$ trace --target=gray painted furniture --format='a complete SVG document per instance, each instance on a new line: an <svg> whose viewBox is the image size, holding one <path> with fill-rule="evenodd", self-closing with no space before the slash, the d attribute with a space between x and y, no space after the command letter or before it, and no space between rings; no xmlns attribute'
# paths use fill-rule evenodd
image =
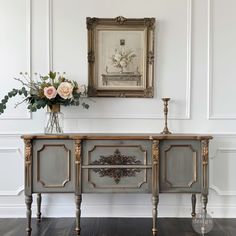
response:
<svg viewBox="0 0 236 236"><path fill-rule="evenodd" d="M146 134L142 135L86 134L64 135L24 135L23 137L25 144L25 198L27 210L27 226L26 230L29 236L31 233L31 214L32 194L37 193L37 220L41 221L41 193L74 193L76 206L76 231L79 236L80 232L80 220L82 193L145 193L152 194L153 216L153 235L157 235L157 207L159 199L159 193L192 193L192 218L196 215L195 211L196 201L196 193L202 193L203 210L206 212L208 189L208 143L212 136L179 134L164 135Z"/></svg>

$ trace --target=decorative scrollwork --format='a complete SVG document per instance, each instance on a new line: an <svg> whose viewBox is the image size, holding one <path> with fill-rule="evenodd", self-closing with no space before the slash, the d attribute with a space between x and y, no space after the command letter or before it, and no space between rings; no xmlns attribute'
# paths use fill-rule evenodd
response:
<svg viewBox="0 0 236 236"><path fill-rule="evenodd" d="M25 159L26 163L31 163L32 148L32 143L30 139L26 139L24 140L25 144Z"/></svg>
<svg viewBox="0 0 236 236"><path fill-rule="evenodd" d="M95 56L93 51L89 51L88 54L87 59L88 57L88 62L90 63L94 63L95 61Z"/></svg>
<svg viewBox="0 0 236 236"><path fill-rule="evenodd" d="M149 51L148 56L148 63L151 65L155 64L154 63L154 52L153 51Z"/></svg>
<svg viewBox="0 0 236 236"><path fill-rule="evenodd" d="M25 181L26 187L30 187L31 183L31 169L32 153L32 140L30 139L26 139L24 140L25 144Z"/></svg>
<svg viewBox="0 0 236 236"><path fill-rule="evenodd" d="M209 154L208 146L209 140L203 140L201 141L202 147L202 151L203 165L207 165L208 163L208 152Z"/></svg>
<svg viewBox="0 0 236 236"><path fill-rule="evenodd" d="M81 140L75 140L75 162L76 178L75 182L76 182L75 184L78 189L79 185L80 173L81 157Z"/></svg>
<svg viewBox="0 0 236 236"><path fill-rule="evenodd" d="M158 165L159 163L159 140L153 140L152 149L152 155L153 161L153 165Z"/></svg>
<svg viewBox="0 0 236 236"><path fill-rule="evenodd" d="M153 97L153 87L149 87L145 89L144 92L144 97Z"/></svg>
<svg viewBox="0 0 236 236"><path fill-rule="evenodd" d="M76 140L75 143L75 155L76 161L79 165L81 161L81 140Z"/></svg>
<svg viewBox="0 0 236 236"><path fill-rule="evenodd" d="M89 30L95 28L93 27L97 25L99 20L97 19L99 18L92 17L88 17L86 18L87 28Z"/></svg>
<svg viewBox="0 0 236 236"><path fill-rule="evenodd" d="M141 160L136 160L136 156L130 156L122 155L118 148L116 149L113 155L105 156L100 156L99 160L96 160L91 163L93 165L105 165L115 165L137 165L141 164ZM99 173L100 177L104 177L106 176L114 179L115 183L118 184L123 177L134 177L137 173L141 171L140 169L127 168L102 168L98 169L93 169L94 173Z"/></svg>
<svg viewBox="0 0 236 236"><path fill-rule="evenodd" d="M126 22L124 21L128 21L127 20L126 18L122 16L119 16L115 18L115 19L117 23L117 24L122 25Z"/></svg>
<svg viewBox="0 0 236 236"><path fill-rule="evenodd" d="M155 18L145 18L144 21L146 26L150 29L154 30L155 28Z"/></svg>
<svg viewBox="0 0 236 236"><path fill-rule="evenodd" d="M208 172L207 168L208 162L208 157L209 151L208 146L209 140L202 140L201 143L201 152L202 158L203 172L203 176L202 180L203 182L203 186L202 193L204 193L208 191Z"/></svg>

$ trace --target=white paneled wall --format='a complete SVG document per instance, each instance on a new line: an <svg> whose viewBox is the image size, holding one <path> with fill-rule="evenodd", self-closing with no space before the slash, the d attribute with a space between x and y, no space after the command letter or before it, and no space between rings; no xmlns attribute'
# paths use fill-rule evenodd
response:
<svg viewBox="0 0 236 236"><path fill-rule="evenodd" d="M1 84L0 97L4 96L7 91L19 85L13 78L21 71L46 73L50 69L67 73L70 78L87 84L87 40L86 17L115 17L120 15L133 18L155 17L157 21L155 53L155 95L153 99L131 98L94 98L90 103L90 109L86 111L78 107L64 108L66 132L123 132L127 133L160 132L163 128L163 117L161 97L168 96L172 98L170 105L170 130L176 133L213 133L214 139L210 144L210 192L208 210L215 217L236 217L236 175L235 171L236 161L236 108L235 103L236 69L236 17L235 12L236 0L148 0L128 0L124 1L106 0L20 0L14 1L0 0L0 80ZM24 217L25 213L23 186L23 145L20 135L26 133L43 132L45 110L30 114L24 105L14 109L14 104L21 99L18 97L10 102L6 113L0 117L0 217ZM108 216L151 217L150 195L83 195L83 216ZM43 204L43 216L74 216L74 200L72 194L44 195ZM162 194L160 197L159 216L190 216L190 195Z"/></svg>

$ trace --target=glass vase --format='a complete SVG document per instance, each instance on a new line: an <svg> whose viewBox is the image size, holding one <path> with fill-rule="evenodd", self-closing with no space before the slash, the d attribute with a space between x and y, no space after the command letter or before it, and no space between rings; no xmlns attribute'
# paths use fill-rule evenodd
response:
<svg viewBox="0 0 236 236"><path fill-rule="evenodd" d="M56 104L57 105L48 106L47 108L46 117L46 121L44 131L45 134L59 134L63 133L64 116L63 113L60 112L60 105Z"/></svg>

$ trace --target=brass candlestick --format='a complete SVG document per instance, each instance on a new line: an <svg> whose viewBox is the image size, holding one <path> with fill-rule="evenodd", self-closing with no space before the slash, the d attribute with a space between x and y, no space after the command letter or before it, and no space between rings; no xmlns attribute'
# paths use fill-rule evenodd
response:
<svg viewBox="0 0 236 236"><path fill-rule="evenodd" d="M167 126L167 122L168 108L168 103L170 99L171 98L162 98L162 99L164 103L164 109L165 121L165 125L163 131L162 130L161 134L171 134L171 133L168 128Z"/></svg>

